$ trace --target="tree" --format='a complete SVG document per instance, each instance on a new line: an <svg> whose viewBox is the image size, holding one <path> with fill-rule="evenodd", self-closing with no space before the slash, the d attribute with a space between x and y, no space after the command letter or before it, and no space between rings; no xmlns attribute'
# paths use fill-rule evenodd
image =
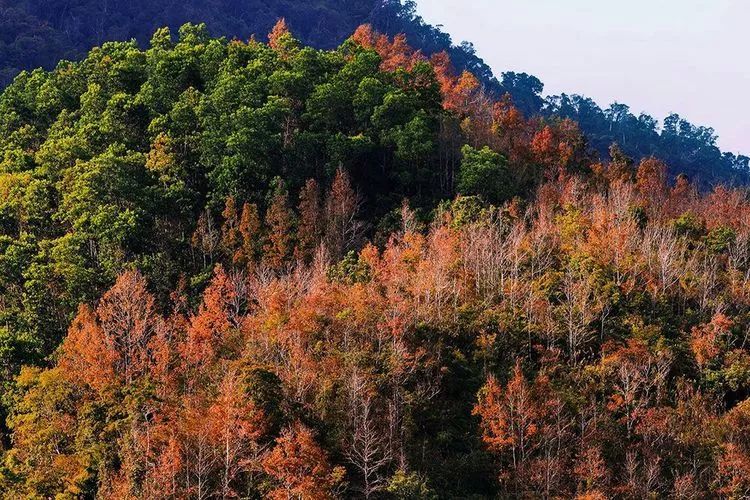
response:
<svg viewBox="0 0 750 500"><path fill-rule="evenodd" d="M280 18L274 26L268 35L269 45L272 49L283 54L288 54L289 51L297 47L297 43L292 36L288 26L284 18Z"/></svg>
<svg viewBox="0 0 750 500"><path fill-rule="evenodd" d="M238 329L242 322L242 316L247 300L247 287L245 275L237 271L228 273L220 266L216 266L213 278L203 294L203 299L197 313L190 318L190 322L185 343L181 346L182 354L188 362L200 367L209 365L214 362L218 353L230 355L237 346L232 345L232 331ZM199 383L199 379L192 382Z"/></svg>
<svg viewBox="0 0 750 500"><path fill-rule="evenodd" d="M542 108L544 100L540 97L544 89L544 84L537 78L531 75L525 73L503 72L501 84L504 92L508 92L512 98L514 103L522 113L528 116L532 116L538 113Z"/></svg>
<svg viewBox="0 0 750 500"><path fill-rule="evenodd" d="M480 195L488 202L498 204L508 199L513 191L510 176L507 169L507 162L503 156L487 147L477 150L467 145L462 148L463 159L460 168L457 189L458 193L464 195Z"/></svg>
<svg viewBox="0 0 750 500"><path fill-rule="evenodd" d="M642 160L638 168L636 175L636 184L642 195L651 206L656 205L660 207L664 200L666 192L667 176L667 166L662 162L653 158Z"/></svg>
<svg viewBox="0 0 750 500"><path fill-rule="evenodd" d="M18 385L26 391L7 423L14 434L14 446L6 457L13 473L22 479L9 489L6 481L2 487L8 496L38 496L73 495L83 493L86 489L86 483L90 478L89 466L95 463L95 447L88 443L89 449L80 449L75 440L76 431L83 431L85 424L78 419L76 409L81 393L60 369L42 371L25 367L19 376Z"/></svg>
<svg viewBox="0 0 750 500"><path fill-rule="evenodd" d="M153 335L158 318L156 314L154 297L147 291L145 279L138 271L127 271L118 277L113 287L103 295L95 312L85 306L81 306L78 315L72 325L63 350L62 366L99 390L111 384L119 382L129 384L147 369L150 361L148 349L149 342Z"/></svg>
<svg viewBox="0 0 750 500"><path fill-rule="evenodd" d="M212 216L207 209L200 215L195 232L193 234L191 241L192 246L201 252L203 259L203 265L205 266L214 261L214 252L218 249L221 237L220 233L216 227Z"/></svg>
<svg viewBox="0 0 750 500"><path fill-rule="evenodd" d="M622 414L620 421L625 425L628 439L632 436L637 423L644 415L649 406L663 396L664 387L671 364L671 355L667 352L651 353L646 345L641 341L632 338L627 345L618 348L602 359L602 364L612 378L612 393L608 406L610 411Z"/></svg>
<svg viewBox="0 0 750 500"><path fill-rule="evenodd" d="M217 467L220 463L222 450L216 448L206 417L205 401L198 397L194 396L185 401L180 430L185 433L184 445L186 481L186 491L195 498L202 500L209 498L217 488L212 484L214 480L219 478Z"/></svg>
<svg viewBox="0 0 750 500"><path fill-rule="evenodd" d="M729 435L729 439L724 445L718 463L719 470L718 475L722 483L720 492L725 495L741 497L750 493L750 485L747 474L750 470L750 440L747 431L750 418L750 403L746 399L730 411L725 418L725 422Z"/></svg>
<svg viewBox="0 0 750 500"><path fill-rule="evenodd" d="M288 193L282 180L277 179L272 199L265 216L265 221L268 231L267 241L264 247L264 263L274 270L280 271L287 262L293 248L293 215L288 203Z"/></svg>
<svg viewBox="0 0 750 500"><path fill-rule="evenodd" d="M104 44L79 62L22 75L0 98L0 417L8 424L0 476L0 497L206 498L455 497L739 497L748 494L747 395L750 389L750 202L744 189L718 188L709 193L683 179L670 189L667 167L642 155L658 153L661 136L675 152L693 148L683 164L711 163L713 132L670 116L661 135L654 121L617 106L606 112L582 96L552 97L540 115L527 117L507 98L498 98L479 65L461 74L469 62L440 55L429 58L405 43L414 33L394 39L364 28L336 51L298 46L281 22L271 43L210 38L207 26L184 26L176 43L164 29L145 51L132 42ZM506 81L533 104L540 87L531 78L510 75ZM418 43L435 49L450 42L428 29ZM616 136L624 146L600 162L587 148L606 150ZM380 8L413 17L415 5L385 2ZM603 133L586 141L568 115ZM472 189L451 201L456 180ZM287 16L303 31L305 18Z"/></svg>
<svg viewBox="0 0 750 500"><path fill-rule="evenodd" d="M224 376L218 388L219 392L215 401L208 409L208 423L218 451L220 466L220 493L223 499L238 496L236 480L241 473L251 470L259 465L262 448L258 442L264 431L264 416L248 398L244 391L237 372L230 370Z"/></svg>
<svg viewBox="0 0 750 500"><path fill-rule="evenodd" d="M100 390L115 382L117 378L115 367L117 357L115 352L107 342L95 312L89 306L81 305L78 312L71 325L62 348L63 354L60 364L64 371L95 388Z"/></svg>
<svg viewBox="0 0 750 500"><path fill-rule="evenodd" d="M604 307L602 299L598 297L590 276L586 276L585 271L575 269L571 262L563 275L561 284L562 302L557 308L560 323L564 333L570 358L573 363L577 362L581 350L589 344L596 334L593 324Z"/></svg>
<svg viewBox="0 0 750 500"><path fill-rule="evenodd" d="M227 197L222 215L224 221L221 228L221 245L226 255L234 262L242 259L241 251L242 249L242 233L240 227L241 223L240 218L241 214L238 213L236 203L233 197Z"/></svg>
<svg viewBox="0 0 750 500"><path fill-rule="evenodd" d="M438 495L426 484L425 480L415 473L407 473L402 470L398 470L391 479L386 489L389 494L400 500L434 500Z"/></svg>
<svg viewBox="0 0 750 500"><path fill-rule="evenodd" d="M116 353L115 368L124 379L129 384L137 375L147 368L149 362L147 346L154 332L156 319L155 300L147 289L146 280L138 271L127 271L118 277L113 287L103 295L97 308L97 313L107 347Z"/></svg>
<svg viewBox="0 0 750 500"><path fill-rule="evenodd" d="M714 363L719 362L721 353L727 350L723 345L734 323L722 313L716 313L709 323L700 327L694 327L691 332L691 339L690 344L697 363L702 368L713 362Z"/></svg>
<svg viewBox="0 0 750 500"><path fill-rule="evenodd" d="M363 225L357 218L361 202L360 198L352 188L349 176L343 168L338 168L327 198L325 208L325 219L326 223L325 236L325 242L334 259L338 259L358 244L362 234Z"/></svg>
<svg viewBox="0 0 750 500"><path fill-rule="evenodd" d="M84 238L90 253L108 273L116 274L121 270L118 266L124 252L138 237L142 226L138 219L144 216L145 200L144 158L142 154L127 151L120 145L112 145L101 154L87 161L80 161L65 171L60 186L62 196L59 217Z"/></svg>
<svg viewBox="0 0 750 500"><path fill-rule="evenodd" d="M478 402L472 413L481 417L482 439L489 449L500 456L509 458L510 472L501 471L499 475L502 483L511 483L514 493L519 494L535 444L535 440L539 432L539 419L542 410L534 399L532 388L525 379L519 362L517 362L507 385L504 389L494 377L490 377L480 393Z"/></svg>
<svg viewBox="0 0 750 500"><path fill-rule="evenodd" d="M580 455L574 471L576 476L581 483L580 490L594 498L600 497L607 498L603 495L602 490L607 481L607 472L606 463L599 448L595 446L589 446ZM584 497L579 496L579 498L588 498Z"/></svg>
<svg viewBox="0 0 750 500"><path fill-rule="evenodd" d="M295 258L304 261L310 261L317 246L320 242L322 238L322 232L323 226L319 187L317 183L314 179L308 179L299 196L299 224L297 232L297 245L295 249Z"/></svg>
<svg viewBox="0 0 750 500"><path fill-rule="evenodd" d="M371 498L385 486L384 470L392 458L382 433L378 426L378 415L375 414L374 399L363 377L355 373L348 382L350 430L349 445L345 453L348 461L354 466L361 478L361 492L365 498Z"/></svg>
<svg viewBox="0 0 750 500"><path fill-rule="evenodd" d="M239 226L239 230L242 240L242 246L240 255L235 254L235 261L238 263L245 263L246 266L251 266L257 262L261 240L261 229L257 206L254 204L244 203Z"/></svg>
<svg viewBox="0 0 750 500"><path fill-rule="evenodd" d="M269 498L277 499L298 498L308 498L313 500L333 498L333 491L340 479L342 471L334 468L330 465L326 454L316 443L311 430L298 423L283 431L281 436L277 438L275 446L263 460L263 467L265 471L275 482L275 486L269 493Z"/></svg>

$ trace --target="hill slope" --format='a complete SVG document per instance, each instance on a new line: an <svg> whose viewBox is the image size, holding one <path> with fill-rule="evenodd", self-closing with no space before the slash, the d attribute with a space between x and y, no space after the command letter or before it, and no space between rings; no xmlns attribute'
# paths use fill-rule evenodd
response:
<svg viewBox="0 0 750 500"><path fill-rule="evenodd" d="M204 26L184 25L175 40L167 29L155 32L147 50L126 42L104 44L81 61L19 76L0 97L0 341L3 441L0 492L3 498L551 498L742 498L750 494L750 293L750 204L746 191L721 188L705 195L654 158L635 163L616 147L604 163L591 155L574 121L525 116L507 100L491 101L472 74L456 75L444 54L427 59L404 43L362 27L341 47L326 51L304 47L279 22L266 43L211 38Z"/></svg>
<svg viewBox="0 0 750 500"><path fill-rule="evenodd" d="M410 44L429 55L447 50L458 70L469 70L481 80L490 94L497 97L507 92L513 96L516 107L528 115L562 116L579 122L591 145L603 158L607 158L609 146L616 142L625 153L636 160L653 155L667 162L673 174L686 173L706 188L717 183L746 184L750 179L749 158L721 152L712 129L692 125L676 115L668 117L661 128L655 120L647 115L635 116L624 106L618 104L604 110L583 96L555 96L545 101L542 97L543 82L527 74L504 73L498 80L468 42L454 47L449 35L425 23L416 14L415 3L411 0L358 0L354 1L318 0L314 2L214 0L210 2L177 2L132 0L127 2L101 2L97 0L62 0L53 2L36 0L16 2L5 0L0 3L0 85L8 84L20 69L32 69L40 66L50 69L61 59L80 59L92 47L105 41L136 39L143 47L155 29L165 25L175 29L186 22L205 22L213 35L246 39L254 34L266 34L277 19L284 17L302 42L320 48L330 48L338 45L361 24L367 22L380 31L392 35L405 33Z"/></svg>

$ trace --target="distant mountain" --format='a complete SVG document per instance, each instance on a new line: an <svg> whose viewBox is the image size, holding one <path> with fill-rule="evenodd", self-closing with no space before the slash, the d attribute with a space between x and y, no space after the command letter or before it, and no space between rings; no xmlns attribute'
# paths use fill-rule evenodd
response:
<svg viewBox="0 0 750 500"><path fill-rule="evenodd" d="M295 34L303 43L320 48L331 48L341 44L360 24L370 23L379 31L392 35L404 32L409 43L428 55L447 50L457 69L470 71L479 78L489 93L496 97L509 93L517 107L527 115L559 116L577 121L587 136L591 146L605 158L612 143L617 142L624 153L637 161L652 155L664 160L674 173L685 173L705 187L718 183L743 184L750 182L750 158L720 151L713 129L693 125L676 115L668 117L662 127L649 115L634 116L627 107L618 103L604 110L590 99L577 95L555 96L545 100L542 96L544 85L538 78L524 73L505 72L498 80L468 41L455 46L449 35L423 21L416 13L414 0L320 0L305 2L286 0L221 0L176 2L161 0L26 0L20 1L0 0L0 86L6 86L20 71L41 67L51 70L61 59L81 59L89 49L106 41L135 39L143 47L157 27L168 26L174 29L187 22L204 22L213 36L246 39L254 34L263 39L278 18L285 18Z"/></svg>
<svg viewBox="0 0 750 500"><path fill-rule="evenodd" d="M6 85L21 69L30 69L41 66L50 69L61 59L82 57L93 47L106 41L135 39L142 45L146 43L157 27L168 26L174 29L187 22L205 22L213 35L246 38L255 33L266 34L279 17L285 17L296 29L299 37L307 43L326 48L334 46L349 35L358 24L365 22L375 6L374 0L322 0L311 2L249 0L245 1L233 0L186 1L146 0L113 1L101 0L25 0L17 1L1 0L0 5L0 82Z"/></svg>

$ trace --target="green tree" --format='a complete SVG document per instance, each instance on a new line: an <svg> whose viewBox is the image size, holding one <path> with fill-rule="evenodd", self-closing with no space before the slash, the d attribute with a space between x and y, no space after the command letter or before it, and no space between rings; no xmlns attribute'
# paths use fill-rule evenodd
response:
<svg viewBox="0 0 750 500"><path fill-rule="evenodd" d="M512 182L507 167L507 162L503 156L487 147L476 149L466 144L462 149L463 158L461 164L458 179L457 191L463 195L480 195L488 202L497 204L509 199L513 192Z"/></svg>

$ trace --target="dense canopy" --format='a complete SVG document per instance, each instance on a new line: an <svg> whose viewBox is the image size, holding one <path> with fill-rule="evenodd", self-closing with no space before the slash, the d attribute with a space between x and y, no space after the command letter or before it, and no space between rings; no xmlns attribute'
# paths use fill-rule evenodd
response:
<svg viewBox="0 0 750 500"><path fill-rule="evenodd" d="M391 36L404 34L409 43L428 56L447 51L458 71L467 70L476 76L489 94L497 98L509 93L516 107L527 116L556 116L576 120L593 148L605 159L611 143L617 142L622 150L637 161L654 155L666 162L672 174L687 173L705 189L719 183L737 185L750 183L750 158L722 151L717 147L715 131L709 127L693 125L676 114L669 115L661 124L648 114L634 115L626 105L617 102L604 109L587 97L575 94L543 97L544 83L534 76L519 72L506 71L496 77L469 42L454 44L449 35L437 27L425 23L418 15L415 0L334 0L296 1L224 0L198 1L134 0L113 2L93 0L0 0L0 87L7 85L20 70L52 69L62 60L80 60L93 48L106 42L135 40L141 47L146 47L153 32L164 25L176 30L184 23L205 23L210 35L245 40L255 36L261 40L279 18L285 18L302 42L313 47L328 49L338 46L363 22ZM498 51L509 51L513 47L497 47Z"/></svg>
<svg viewBox="0 0 750 500"><path fill-rule="evenodd" d="M390 38L364 25L336 50L317 50L296 41L282 20L264 43L211 38L205 26L186 24L173 36L167 28L156 31L147 50L132 42L105 43L82 60L19 75L0 97L0 345L4 445L0 489L7 498L474 498L741 497L750 495L750 344L750 202L744 190L720 187L706 193L684 176L674 177L665 163L651 156L637 162L615 144L603 162L572 119L524 115L510 98L487 93L477 75L455 71L448 53L427 55L410 47L403 35Z"/></svg>

